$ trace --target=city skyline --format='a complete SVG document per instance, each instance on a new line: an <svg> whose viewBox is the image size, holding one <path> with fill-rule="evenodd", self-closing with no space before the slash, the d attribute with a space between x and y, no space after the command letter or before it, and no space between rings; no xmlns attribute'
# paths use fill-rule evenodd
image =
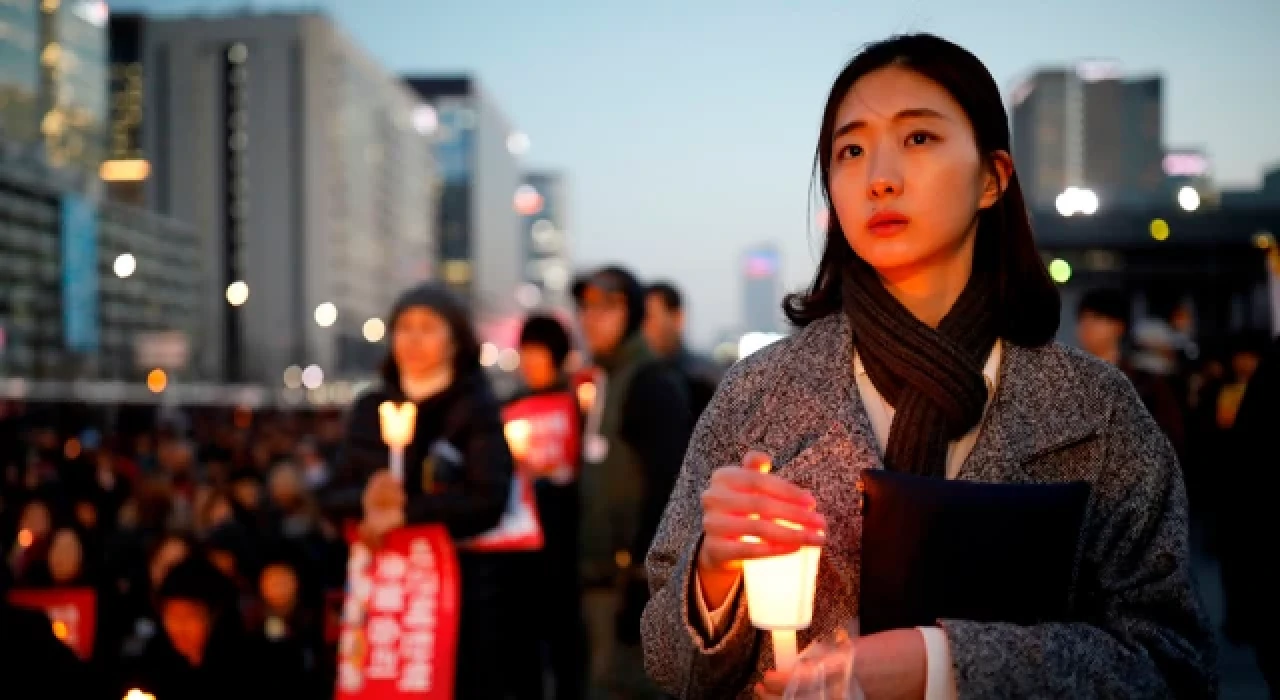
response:
<svg viewBox="0 0 1280 700"><path fill-rule="evenodd" d="M818 115L830 80L858 45L899 31L932 31L965 44L987 63L1007 95L1019 79L1038 68L1093 58L1116 59L1126 74L1163 74L1166 86L1163 139L1166 147L1202 147L1213 161L1215 178L1223 187L1256 185L1266 167L1280 158L1280 135L1269 127L1270 115L1280 111L1280 91L1263 89L1259 68L1280 63L1280 50L1266 34L1280 23L1280 7L1242 0L1218 4L1135 2L1121 7L1090 1L1035 8L955 7L937 1L893 7L855 7L852 3L814 2L799 10L755 2L608 8L583 3L418 5L379 0L357 3L331 0L319 4L354 40L394 72L468 72L486 83L513 124L533 139L526 167L562 169L574 184L572 248L578 266L621 260L646 277L669 277L686 288L695 342L705 345L739 310L735 270L742 250L758 240L776 241L782 252L784 289L806 284L820 246L808 204L809 171ZM226 12L246 9L245 1L133 0L112 4L113 11ZM301 2L253 2L255 11L306 9ZM680 257L661 252L679 245Z"/></svg>

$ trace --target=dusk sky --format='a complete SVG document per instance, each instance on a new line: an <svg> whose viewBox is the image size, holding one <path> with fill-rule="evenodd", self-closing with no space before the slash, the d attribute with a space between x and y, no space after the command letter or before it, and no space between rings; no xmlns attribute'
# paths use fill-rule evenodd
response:
<svg viewBox="0 0 1280 700"><path fill-rule="evenodd" d="M1203 147L1210 155L1216 180L1228 186L1254 186L1265 169L1280 162L1280 1L1276 0L1078 0L1017 3L949 0L896 2L724 0L629 2L478 0L330 0L307 3L234 0L132 0L110 3L114 11L141 9L158 13L323 8L354 40L394 72L471 72L497 101L513 126L532 137L529 166L562 169L570 179L573 253L578 267L621 260L647 278L671 278L687 291L695 344L704 345L740 317L739 255L744 247L769 240L782 247L787 288L802 286L812 272L820 242L807 213L810 168L820 112L831 78L861 44L895 33L926 30L960 42L984 60L1006 92L1031 68L1090 58L1117 59L1128 73L1165 75L1164 139L1167 145Z"/></svg>

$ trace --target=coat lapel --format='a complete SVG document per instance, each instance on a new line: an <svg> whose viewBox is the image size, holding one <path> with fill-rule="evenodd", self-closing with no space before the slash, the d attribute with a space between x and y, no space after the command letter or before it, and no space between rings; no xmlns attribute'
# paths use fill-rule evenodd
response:
<svg viewBox="0 0 1280 700"><path fill-rule="evenodd" d="M962 467L958 478L976 481L1003 482L1022 482L1039 480L1028 468L1037 457L1093 437L1101 431L1103 418L1098 412L1088 410L1090 402L1082 398L1082 382L1066 358L1067 350L1055 344L1037 348L1027 348L1006 344L997 393L988 412L973 450Z"/></svg>

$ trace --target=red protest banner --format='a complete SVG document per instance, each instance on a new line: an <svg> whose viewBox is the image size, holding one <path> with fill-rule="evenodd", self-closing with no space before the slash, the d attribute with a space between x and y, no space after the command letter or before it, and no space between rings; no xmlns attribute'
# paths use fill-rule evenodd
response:
<svg viewBox="0 0 1280 700"><path fill-rule="evenodd" d="M372 552L360 542L352 545L338 654L337 700L389 700L407 698L422 700L449 700L453 697L459 620L460 578L455 550L447 532L441 524L404 527L387 535L380 549Z"/></svg>
<svg viewBox="0 0 1280 700"><path fill-rule="evenodd" d="M503 408L503 421L507 426L523 421L526 428L523 432L527 437L518 466L523 474L531 479L547 478L558 483L567 483L575 479L580 450L580 416L578 399L570 392L559 392L528 397L514 402Z"/></svg>
<svg viewBox="0 0 1280 700"><path fill-rule="evenodd" d="M536 501L530 479L518 474L513 478L507 507L498 525L493 529L460 543L461 547L471 551L500 552L540 550L544 544L544 534L537 514Z"/></svg>
<svg viewBox="0 0 1280 700"><path fill-rule="evenodd" d="M42 611L49 616L54 634L70 648L83 660L92 658L96 620L96 592L88 588L46 590L17 589L10 591L9 600L13 605Z"/></svg>

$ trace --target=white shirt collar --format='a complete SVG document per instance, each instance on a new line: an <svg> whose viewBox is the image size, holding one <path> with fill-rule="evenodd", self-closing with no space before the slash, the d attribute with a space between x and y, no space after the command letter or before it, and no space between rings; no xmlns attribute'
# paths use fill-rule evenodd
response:
<svg viewBox="0 0 1280 700"><path fill-rule="evenodd" d="M1002 340L997 338L982 370L988 391L988 402L993 398L998 387L999 375L1003 352ZM854 366L855 376L868 375L855 346L854 351Z"/></svg>

